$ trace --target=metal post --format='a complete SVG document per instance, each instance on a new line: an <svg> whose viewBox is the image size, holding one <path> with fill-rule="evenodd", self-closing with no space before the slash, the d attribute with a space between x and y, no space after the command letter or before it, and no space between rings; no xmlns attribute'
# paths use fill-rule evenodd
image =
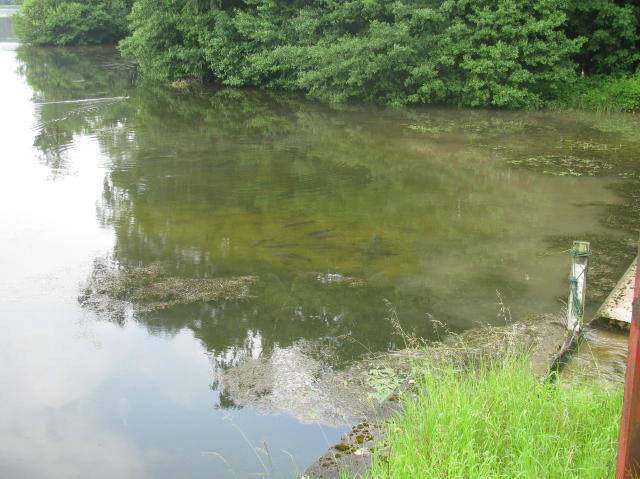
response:
<svg viewBox="0 0 640 479"><path fill-rule="evenodd" d="M571 250L571 269L569 277L569 293L567 317L567 328L571 331L579 332L583 322L586 291L586 286L588 263L588 259L591 254L590 243L585 241L574 241Z"/></svg>
<svg viewBox="0 0 640 479"><path fill-rule="evenodd" d="M640 283L640 268L636 268L634 294L629 341L629 352L627 361L624 396L621 422L617 465L615 479L629 479L633 477L640 477L640 356L639 352L640 334L640 306L638 302ZM638 265L640 266L640 259Z"/></svg>

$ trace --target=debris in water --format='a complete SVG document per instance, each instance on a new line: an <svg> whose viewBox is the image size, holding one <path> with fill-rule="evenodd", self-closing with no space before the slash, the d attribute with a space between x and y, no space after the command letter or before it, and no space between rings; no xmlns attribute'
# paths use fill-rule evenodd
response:
<svg viewBox="0 0 640 479"><path fill-rule="evenodd" d="M358 287L363 286L366 284L364 280L357 278L348 276L344 276L338 273L313 273L317 281L323 284L328 284L345 285L351 287Z"/></svg>
<svg viewBox="0 0 640 479"><path fill-rule="evenodd" d="M93 271L79 298L79 302L85 307L93 310L98 313L114 317L117 322L123 322L128 308L138 313L151 313L183 304L224 300L233 300L249 298L250 285L256 281L254 276L245 276L226 278L205 278L201 279L173 277L168 275L168 269L165 263L155 262L143 267L128 268L111 265L103 258L95 262Z"/></svg>

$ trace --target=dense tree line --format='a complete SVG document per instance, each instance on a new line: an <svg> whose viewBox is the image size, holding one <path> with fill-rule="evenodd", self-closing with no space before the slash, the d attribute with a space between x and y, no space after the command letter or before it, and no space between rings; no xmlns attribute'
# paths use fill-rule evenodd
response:
<svg viewBox="0 0 640 479"><path fill-rule="evenodd" d="M333 102L375 101L393 104L430 103L518 108L537 108L554 99L584 70L587 74L610 74L635 71L640 61L640 5L630 0L189 0L27 0L16 20L16 32L24 42L55 45L108 43L123 38L120 45L124 54L137 60L145 77L161 81L194 78L235 86L247 86L302 91L315 98Z"/></svg>
<svg viewBox="0 0 640 479"><path fill-rule="evenodd" d="M95 45L115 43L126 35L128 22L127 16L131 10L133 0L25 0L18 14L14 16L14 29L16 34L22 42L39 45Z"/></svg>

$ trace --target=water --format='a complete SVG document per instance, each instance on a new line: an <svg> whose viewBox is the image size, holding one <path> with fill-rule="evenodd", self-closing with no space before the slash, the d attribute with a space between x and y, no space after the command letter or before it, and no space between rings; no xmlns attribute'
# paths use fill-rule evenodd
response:
<svg viewBox="0 0 640 479"><path fill-rule="evenodd" d="M0 383L3 387L3 407L0 413L0 477L233 477L273 471L273 477L288 477L303 469L346 430L346 417L300 410L309 403L286 395L288 382L311 383L367 353L402 347L402 339L394 335L383 298L392 302L406 331L433 338L432 318L457 331L533 313L556 312L567 288L568 257L537 255L548 250L547 235L618 234L600 225L606 204L620 201L607 187L613 179L551 176L506 167L505 154L531 156L565 153L567 141L591 141L637 149L637 140L598 128L597 118L550 114L356 108L334 109L293 96L230 90L177 90L138 84L134 67L110 49L32 49L16 47L0 9L0 127L3 149L0 167L0 319ZM159 262L176 281L255 276L248 299L179 305L147 314L137 313L132 297L104 290L98 303L78 300L104 267L115 274ZM259 396L278 396L283 408L246 407L236 388L225 386L225 371L256 358L270 358L273 387L255 392Z"/></svg>
<svg viewBox="0 0 640 479"><path fill-rule="evenodd" d="M9 18L18 9L11 7L4 7L0 6L0 41L4 43L13 43L17 42L17 38L15 36L12 29L11 22Z"/></svg>

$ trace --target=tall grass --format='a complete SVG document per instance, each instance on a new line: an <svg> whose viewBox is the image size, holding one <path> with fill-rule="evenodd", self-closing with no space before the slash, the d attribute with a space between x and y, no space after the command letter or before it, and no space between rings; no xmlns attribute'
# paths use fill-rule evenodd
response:
<svg viewBox="0 0 640 479"><path fill-rule="evenodd" d="M566 385L560 379L552 384L542 382L531 375L525 359L511 359L481 368L476 373L461 374L452 367L440 372L428 367L416 396L405 399L404 417L395 419L390 425L385 442L387 446L375 454L369 478L553 478L606 478L614 475L621 406L623 394L621 388L613 390L592 384Z"/></svg>

